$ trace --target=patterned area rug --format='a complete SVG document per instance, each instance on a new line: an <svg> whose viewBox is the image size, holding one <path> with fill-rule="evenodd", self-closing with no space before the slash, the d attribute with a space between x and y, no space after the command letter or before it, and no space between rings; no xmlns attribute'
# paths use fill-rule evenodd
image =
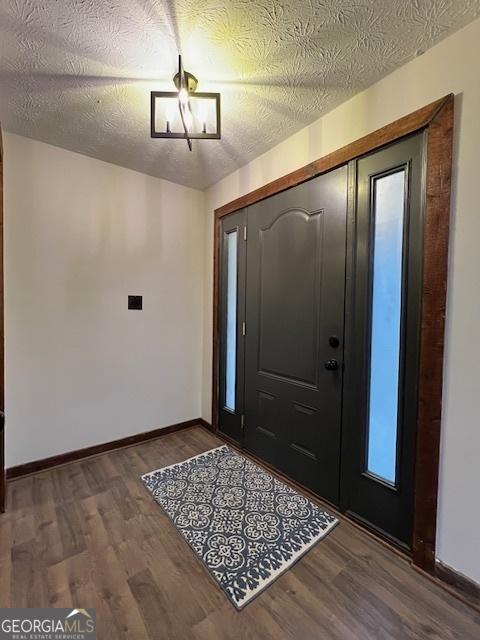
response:
<svg viewBox="0 0 480 640"><path fill-rule="evenodd" d="M283 483L246 458L226 446L222 446L179 463L144 475L141 479L237 609L241 609L293 564L338 523L336 519L289 486Z"/></svg>

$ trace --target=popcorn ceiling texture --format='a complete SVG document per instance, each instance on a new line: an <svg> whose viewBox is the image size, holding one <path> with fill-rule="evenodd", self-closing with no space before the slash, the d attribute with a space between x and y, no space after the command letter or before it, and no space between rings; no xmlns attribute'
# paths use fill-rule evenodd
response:
<svg viewBox="0 0 480 640"><path fill-rule="evenodd" d="M426 49L480 15L480 0L45 0L0 0L0 118L6 130L192 187L204 189L273 146ZM222 141L195 141L192 154L183 140L150 140L149 90L172 90L178 52L183 54L185 67L199 77L199 90L222 92Z"/></svg>

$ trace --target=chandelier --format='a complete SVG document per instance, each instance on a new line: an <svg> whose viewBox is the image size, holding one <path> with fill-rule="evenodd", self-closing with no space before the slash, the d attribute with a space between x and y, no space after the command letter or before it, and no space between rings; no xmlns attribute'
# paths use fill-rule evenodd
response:
<svg viewBox="0 0 480 640"><path fill-rule="evenodd" d="M190 151L192 151L192 139L221 139L220 98L220 93L207 93L197 92L198 80L194 75L184 70L181 55L179 55L179 68L173 79L176 88L175 92L151 91L151 138L174 138L186 140Z"/></svg>

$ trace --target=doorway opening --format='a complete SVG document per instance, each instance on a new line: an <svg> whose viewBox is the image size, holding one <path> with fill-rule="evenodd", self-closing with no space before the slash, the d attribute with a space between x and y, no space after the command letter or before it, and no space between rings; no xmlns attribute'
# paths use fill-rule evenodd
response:
<svg viewBox="0 0 480 640"><path fill-rule="evenodd" d="M453 96L449 96L216 211L215 296L213 422L218 433L237 444L411 554L416 564L429 571L434 569L436 504L447 256L453 110Z"/></svg>

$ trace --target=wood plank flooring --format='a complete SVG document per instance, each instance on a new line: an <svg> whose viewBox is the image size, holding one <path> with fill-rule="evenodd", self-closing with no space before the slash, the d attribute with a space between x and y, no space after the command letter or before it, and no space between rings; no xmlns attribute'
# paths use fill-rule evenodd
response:
<svg viewBox="0 0 480 640"><path fill-rule="evenodd" d="M6 514L0 515L0 607L96 607L99 640L203 640L282 639L369 640L447 639L476 640L480 639L480 614L413 570L406 561L344 520L330 534L240 613L235 610L139 480L142 473L183 460L223 443L200 426L158 439L10 482Z"/></svg>

